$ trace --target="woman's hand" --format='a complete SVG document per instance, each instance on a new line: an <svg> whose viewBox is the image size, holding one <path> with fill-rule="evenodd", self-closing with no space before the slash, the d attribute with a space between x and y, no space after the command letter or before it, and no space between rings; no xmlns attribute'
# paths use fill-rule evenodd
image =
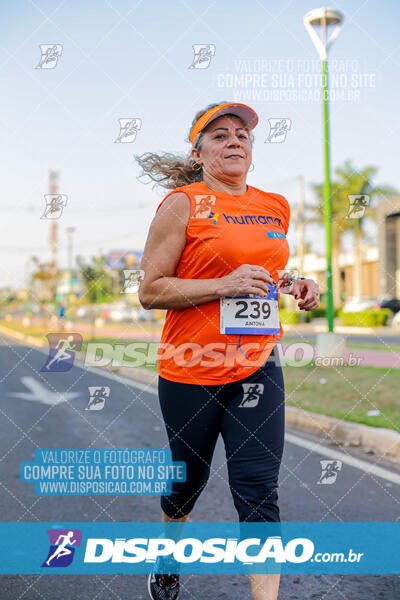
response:
<svg viewBox="0 0 400 600"><path fill-rule="evenodd" d="M300 302L298 304L300 310L312 310L318 307L320 303L320 299L319 286L314 280L310 279L305 279L303 280L294 280L291 285L290 294L293 295L296 300L300 298Z"/></svg>
<svg viewBox="0 0 400 600"><path fill-rule="evenodd" d="M230 296L240 296L250 294L255 294L259 296L264 296L269 292L269 288L267 284L271 285L276 285L276 283L267 270L263 266L256 265L242 264L228 275L217 279L216 293L221 297Z"/></svg>

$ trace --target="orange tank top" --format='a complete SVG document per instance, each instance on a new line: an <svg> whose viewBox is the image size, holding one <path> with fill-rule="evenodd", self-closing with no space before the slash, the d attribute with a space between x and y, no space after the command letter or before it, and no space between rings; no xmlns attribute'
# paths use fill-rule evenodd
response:
<svg viewBox="0 0 400 600"><path fill-rule="evenodd" d="M290 210L287 200L279 194L265 192L249 185L245 194L235 195L210 190L204 182L197 182L189 185L178 187L166 195L157 208L173 193L184 192L190 199L190 216L186 232L186 243L175 273L176 278L201 279L219 278L227 275L242 264L260 265L267 269L276 281L278 277L277 270L285 269L289 256L289 248L286 236L289 224ZM214 385L240 380L250 375L262 366L283 334L282 326L278 335L244 335L220 333L220 299L181 309L168 309L158 352L158 372L161 377L176 382L195 384Z"/></svg>

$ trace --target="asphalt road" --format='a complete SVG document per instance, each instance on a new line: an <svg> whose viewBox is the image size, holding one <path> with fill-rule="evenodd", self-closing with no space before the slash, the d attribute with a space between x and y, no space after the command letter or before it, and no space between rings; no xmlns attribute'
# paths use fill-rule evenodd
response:
<svg viewBox="0 0 400 600"><path fill-rule="evenodd" d="M38 448L69 448L106 447L158 448L167 447L167 439L156 395L130 382L111 379L100 371L88 372L77 366L67 373L40 373L46 357L40 350L25 346L1 335L0 357L1 375L0 505L2 521L160 521L159 497L42 497L34 495L33 484L21 482L19 478L20 461L33 460L33 451ZM288 431L298 443L287 440L281 470L279 495L282 521L395 521L399 519L400 486L382 478L366 474L363 470L344 464L335 485L317 485L323 453L311 451L306 447L308 439L333 448L329 442L295 431ZM146 575L86 576L2 575L0 579L0 600L48 600L56 598L72 598L82 600L138 600L147 598ZM344 575L282 575L279 600L397 600L400 595L400 576ZM210 479L191 516L193 521L219 521L231 521L237 519L228 484L223 444L220 437L215 451ZM251 600L250 586L246 575L227 576L187 575L182 577L181 600ZM111 388L110 398L101 411L85 411L89 397L88 386L105 385ZM54 406L13 394L43 395L51 402L51 393L74 393L67 401ZM350 453L364 460L377 460L352 448ZM380 462L382 466L395 472L392 464Z"/></svg>

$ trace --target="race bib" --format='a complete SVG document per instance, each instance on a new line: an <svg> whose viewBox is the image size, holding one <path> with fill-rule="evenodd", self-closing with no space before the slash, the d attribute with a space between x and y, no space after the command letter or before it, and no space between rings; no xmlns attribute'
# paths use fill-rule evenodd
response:
<svg viewBox="0 0 400 600"><path fill-rule="evenodd" d="M280 334L280 327L277 286L270 286L269 292L266 297L261 297L254 294L237 297L231 297L227 296L220 299L220 334L227 334L266 335L275 335Z"/></svg>

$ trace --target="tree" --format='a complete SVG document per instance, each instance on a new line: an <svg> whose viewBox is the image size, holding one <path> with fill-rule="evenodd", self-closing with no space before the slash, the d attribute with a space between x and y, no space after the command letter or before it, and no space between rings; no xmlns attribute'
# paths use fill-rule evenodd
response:
<svg viewBox="0 0 400 600"><path fill-rule="evenodd" d="M92 257L91 264L86 264L81 256L78 256L76 260L80 269L85 290L85 297L89 303L94 303L111 297L113 292L113 281L110 274L106 268L105 259L104 257Z"/></svg>
<svg viewBox="0 0 400 600"><path fill-rule="evenodd" d="M343 234L348 231L352 231L354 243L353 294L353 296L362 296L362 267L361 246L364 236L365 218L376 219L376 204L380 194L384 196L396 193L395 189L389 186L374 186L373 181L378 169L372 165L357 171L353 166L351 160L347 159L342 165L335 169L334 178L331 185L332 191L332 269L334 300L336 304L340 304L340 282L339 255ZM349 218L349 195L369 195L369 203L363 215L358 218ZM315 221L323 223L323 193L324 183L311 185L320 202L313 210Z"/></svg>

